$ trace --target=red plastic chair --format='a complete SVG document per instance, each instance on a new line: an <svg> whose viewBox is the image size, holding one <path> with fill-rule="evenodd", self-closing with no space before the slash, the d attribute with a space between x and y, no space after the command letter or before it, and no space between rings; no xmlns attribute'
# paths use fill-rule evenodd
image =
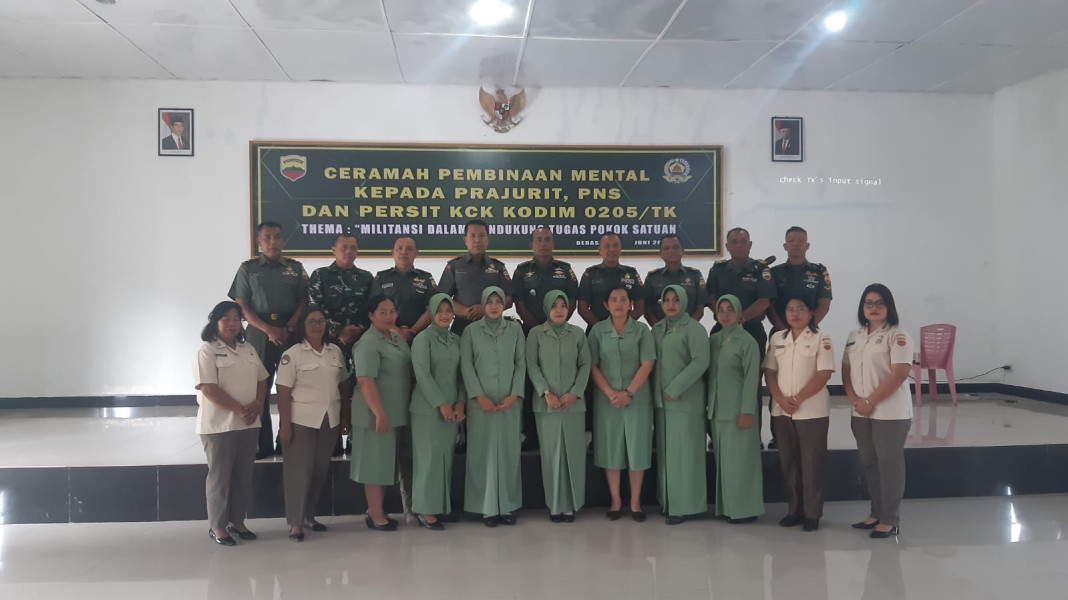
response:
<svg viewBox="0 0 1068 600"><path fill-rule="evenodd" d="M937 399L937 389L936 370L940 369L945 370L953 404L957 405L957 399L953 369L953 356L955 341L956 327L949 324L935 324L922 327L920 333L920 352L919 363L912 364L912 369L915 386L916 406L920 406L922 402L921 379L921 370L927 370L929 382L929 391L933 402Z"/></svg>

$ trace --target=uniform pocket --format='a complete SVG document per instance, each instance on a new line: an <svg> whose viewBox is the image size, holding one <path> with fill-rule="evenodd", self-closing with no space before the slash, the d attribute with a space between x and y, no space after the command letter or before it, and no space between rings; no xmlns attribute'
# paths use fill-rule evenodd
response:
<svg viewBox="0 0 1068 600"><path fill-rule="evenodd" d="M234 366L237 362L234 357L230 356L224 357L215 357L215 364L216 368L224 368Z"/></svg>

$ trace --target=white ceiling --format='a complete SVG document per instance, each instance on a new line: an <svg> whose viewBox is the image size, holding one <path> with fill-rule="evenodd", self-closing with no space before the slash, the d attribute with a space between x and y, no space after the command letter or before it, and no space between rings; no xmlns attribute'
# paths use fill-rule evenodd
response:
<svg viewBox="0 0 1068 600"><path fill-rule="evenodd" d="M144 78L201 80L330 81L376 83L525 85L535 87L607 86L614 87L758 88L987 93L1055 69L1068 68L1068 0L508 0L515 8L512 18L492 27L476 27L466 14L474 0L117 0L112 5L93 0L0 0L0 77ZM851 21L835 35L823 31L822 17L835 8L849 11Z"/></svg>

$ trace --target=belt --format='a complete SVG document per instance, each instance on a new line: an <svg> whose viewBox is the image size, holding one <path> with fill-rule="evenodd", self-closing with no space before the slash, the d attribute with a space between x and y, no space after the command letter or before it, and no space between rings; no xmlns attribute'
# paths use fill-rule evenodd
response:
<svg viewBox="0 0 1068 600"><path fill-rule="evenodd" d="M290 317L295 313L291 312L280 312L278 313L273 313L265 314L261 315L261 318L266 321L270 321L272 324L283 323L287 322Z"/></svg>

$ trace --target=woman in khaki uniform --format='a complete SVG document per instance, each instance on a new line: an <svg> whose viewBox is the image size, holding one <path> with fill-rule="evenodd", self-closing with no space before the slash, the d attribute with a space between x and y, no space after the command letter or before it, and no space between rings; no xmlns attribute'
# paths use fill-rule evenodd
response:
<svg viewBox="0 0 1068 600"><path fill-rule="evenodd" d="M710 349L705 328L686 312L688 294L681 285L668 285L661 292L660 304L665 317L652 328L657 358L654 389L658 472L658 494L668 525L682 524L687 518L708 511L706 471L707 448L704 415L707 410L705 377L709 364Z"/></svg>
<svg viewBox="0 0 1068 600"><path fill-rule="evenodd" d="M326 480L333 448L339 438L343 422L347 422L348 410L342 410L343 403L348 404L352 391L345 359L338 346L330 342L326 336L327 318L320 308L310 307L298 325L298 336L302 341L284 352L279 362L276 383L280 422L279 439L284 448L283 477L287 521L290 527L289 539L297 542L304 541L304 527L319 532L326 531L326 526L314 519L315 510Z"/></svg>
<svg viewBox="0 0 1068 600"><path fill-rule="evenodd" d="M192 368L198 406L196 427L206 454L208 473L205 486L207 509L210 524L209 537L218 544L226 546L237 545L230 532L244 540L254 540L257 536L243 525L251 495L260 414L267 392L268 374L254 348L245 341L242 326L242 311L236 302L224 301L214 307L201 334L204 344L198 351Z"/></svg>
<svg viewBox="0 0 1068 600"><path fill-rule="evenodd" d="M605 305L610 314L610 318L595 324L588 335L591 358L591 377L595 383L594 400L594 465L605 469L611 497L611 504L607 516L610 521L621 518L622 502L620 492L621 470L629 469L630 507L634 521L642 522L647 518L640 502L640 494L645 472L651 465L653 422L652 392L648 380L656 361L655 343L647 325L629 318L633 304L627 289L621 285L610 291Z"/></svg>
<svg viewBox="0 0 1068 600"><path fill-rule="evenodd" d="M481 299L485 309L485 316L464 329L461 341L461 369L468 399L468 439L464 502L466 512L483 514L483 522L487 527L516 524L516 517L511 513L522 506L521 463L521 406L518 401L523 395L526 373L525 342L521 326L517 323L503 318L505 293L500 287L490 286L483 291Z"/></svg>
<svg viewBox="0 0 1068 600"><path fill-rule="evenodd" d="M771 416L773 430L779 443L779 459L789 506L788 514L778 523L785 527L802 524L805 531L818 530L824 502L823 473L827 450L827 437L829 425L829 395L826 385L834 371L834 356L830 336L819 333L814 318L814 308L801 298L789 298L784 311L789 329L774 333L769 343L770 347L764 365L766 382L773 401Z"/></svg>
<svg viewBox="0 0 1068 600"><path fill-rule="evenodd" d="M533 409L539 436L543 485L551 522L574 522L574 513L584 506L587 456L584 430L586 406L583 396L590 374L590 357L588 343L582 329L568 323L568 297L563 291L551 290L544 297L544 310L549 320L531 330L526 342L527 371L536 392Z"/></svg>
<svg viewBox="0 0 1068 600"><path fill-rule="evenodd" d="M437 516L452 513L450 496L455 444L460 423L465 417L465 399L460 377L460 336L450 331L454 316L452 299L446 294L438 293L431 297L428 309L431 319L431 325L415 337L411 349L415 383L410 410L413 444L413 462L412 508L422 526L432 530L445 529Z"/></svg>
<svg viewBox="0 0 1068 600"><path fill-rule="evenodd" d="M352 401L352 423L354 438L350 472L351 480L364 484L368 510L365 523L368 528L384 531L395 531L399 522L388 517L384 511L385 488L397 483L399 448L401 437L407 435L412 376L410 348L402 335L394 331L397 313L393 301L380 294L369 299L368 305L371 327L354 347L353 356L358 387Z"/></svg>

